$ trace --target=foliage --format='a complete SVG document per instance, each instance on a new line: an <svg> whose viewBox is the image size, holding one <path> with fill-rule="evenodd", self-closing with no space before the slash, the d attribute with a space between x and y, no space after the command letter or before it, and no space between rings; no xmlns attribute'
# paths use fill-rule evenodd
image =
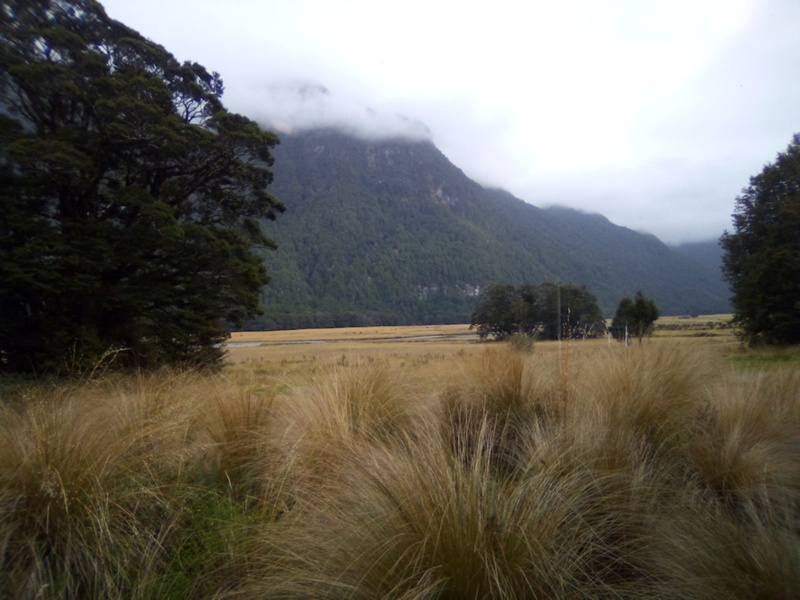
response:
<svg viewBox="0 0 800 600"><path fill-rule="evenodd" d="M796 134L785 152L779 153L775 162L765 166L762 172L750 179L750 184L737 199L733 217L734 233L725 232L720 242L725 250L723 272L733 291L734 323L740 328L742 338L751 345L768 344L782 345L800 343L800 221L800 134Z"/></svg>
<svg viewBox="0 0 800 600"><path fill-rule="evenodd" d="M581 339L597 337L605 332L605 322L599 309L596 297L583 285L578 286L570 284L563 285L559 284L545 283L539 287L541 312L540 316L541 328L539 335L542 339L552 340L559 339Z"/></svg>
<svg viewBox="0 0 800 600"><path fill-rule="evenodd" d="M578 339L597 336L606 329L595 297L583 286L546 283L539 286L525 284L518 286L492 284L482 292L471 318L471 327L476 328L481 339L492 336L497 340L505 340L517 333L549 340L562 339Z"/></svg>
<svg viewBox="0 0 800 600"><path fill-rule="evenodd" d="M0 276L0 369L12 371L78 370L92 364L109 349L124 349L117 359L145 367L166 363L214 365L222 356L217 344L227 336L227 325L258 313L259 290L268 280L262 261L252 248L274 246L261 230L257 219L272 219L284 206L266 192L276 137L242 116L228 112L221 103L223 84L220 76L195 63L180 63L160 46L110 18L94 0L4 1L0 10Z"/></svg>
<svg viewBox="0 0 800 600"><path fill-rule="evenodd" d="M265 532L261 569L243 592L244 597L557 598L734 598L746 595L787 596L798 582L800 539L796 531L799 462L794 456L798 377L787 372L770 385L763 381L742 383L740 376L721 380L725 370L709 369L704 356L670 345L619 349L570 363L523 360L522 355L487 352L475 357L476 371L458 369L444 395L439 429L423 416L414 431L387 438L349 438L349 443L330 453L330 440L304 436L301 441L320 447L313 463L323 475L290 513ZM305 390L290 403L294 412L309 397ZM561 385L561 373L567 373L569 385Z"/></svg>
<svg viewBox="0 0 800 600"><path fill-rule="evenodd" d="M654 324L660 315L660 311L653 300L645 296L641 291L637 291L634 300L627 296L621 299L612 322L611 331L616 340L627 341L630 336L635 336L641 342L644 337L652 335Z"/></svg>
<svg viewBox="0 0 800 600"><path fill-rule="evenodd" d="M521 291L513 285L490 285L480 294L477 306L471 318L471 327L476 328L481 339L491 336L498 340L503 340L517 333L532 335L534 331L535 323L532 312L535 300L535 296L527 298L529 302L523 297Z"/></svg>

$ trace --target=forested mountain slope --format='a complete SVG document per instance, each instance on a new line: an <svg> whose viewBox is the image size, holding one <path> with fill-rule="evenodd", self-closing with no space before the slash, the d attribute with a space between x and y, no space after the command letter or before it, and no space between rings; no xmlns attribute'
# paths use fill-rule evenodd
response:
<svg viewBox="0 0 800 600"><path fill-rule="evenodd" d="M691 259L697 264L702 265L716 273L719 278L722 278L723 250L718 239L705 241L680 244L672 248L680 254Z"/></svg>
<svg viewBox="0 0 800 600"><path fill-rule="evenodd" d="M621 296L641 290L655 300L664 314L719 312L728 311L727 288L705 268L671 249L656 238L614 225L602 216L565 209L540 209L501 191L482 188L451 163L431 142L402 140L366 141L335 130L318 130L284 136L275 153L273 193L287 204L287 211L275 222L264 223L267 234L279 243L279 250L266 256L273 279L262 295L266 312L261 322L252 326L281 327L468 322L479 290L492 283L541 283L546 281L585 284L597 296L602 310L610 316Z"/></svg>

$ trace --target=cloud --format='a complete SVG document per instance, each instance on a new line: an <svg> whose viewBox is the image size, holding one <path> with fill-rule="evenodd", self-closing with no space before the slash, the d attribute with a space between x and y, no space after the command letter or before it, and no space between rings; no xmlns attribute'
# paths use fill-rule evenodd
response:
<svg viewBox="0 0 800 600"><path fill-rule="evenodd" d="M288 133L295 130L334 127L368 139L395 138L422 139L431 140L431 132L422 122L397 114L384 113L369 108L345 96L337 96L322 84L301 80L282 80L263 84L255 94L257 100L249 111L249 116L278 132Z"/></svg>

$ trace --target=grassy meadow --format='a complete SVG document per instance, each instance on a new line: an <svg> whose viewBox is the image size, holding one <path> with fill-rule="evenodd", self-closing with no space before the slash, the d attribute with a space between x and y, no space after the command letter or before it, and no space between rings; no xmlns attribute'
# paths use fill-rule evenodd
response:
<svg viewBox="0 0 800 600"><path fill-rule="evenodd" d="M135 375L108 374L72 383L0 381L0 598L674 598L794 598L800 589L800 351L759 352L742 349L722 317L662 320L653 338L626 347L613 341L541 342L523 351L509 344L477 343L465 326L348 329L234 334L227 368L215 375L172 372Z"/></svg>

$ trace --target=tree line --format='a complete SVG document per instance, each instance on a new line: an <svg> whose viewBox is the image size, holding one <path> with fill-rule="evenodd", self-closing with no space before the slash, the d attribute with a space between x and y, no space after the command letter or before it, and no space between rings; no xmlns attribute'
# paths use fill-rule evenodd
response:
<svg viewBox="0 0 800 600"><path fill-rule="evenodd" d="M491 337L498 341L506 340L517 334L545 340L563 340L596 338L609 332L618 340L625 341L634 337L639 339L652 334L654 322L660 314L655 302L639 291L633 299L626 296L621 299L610 328L601 314L596 298L586 287L572 284L556 284L548 282L540 285L526 284L519 285L497 284L489 286L481 292L476 308L472 315L470 324L482 340Z"/></svg>

